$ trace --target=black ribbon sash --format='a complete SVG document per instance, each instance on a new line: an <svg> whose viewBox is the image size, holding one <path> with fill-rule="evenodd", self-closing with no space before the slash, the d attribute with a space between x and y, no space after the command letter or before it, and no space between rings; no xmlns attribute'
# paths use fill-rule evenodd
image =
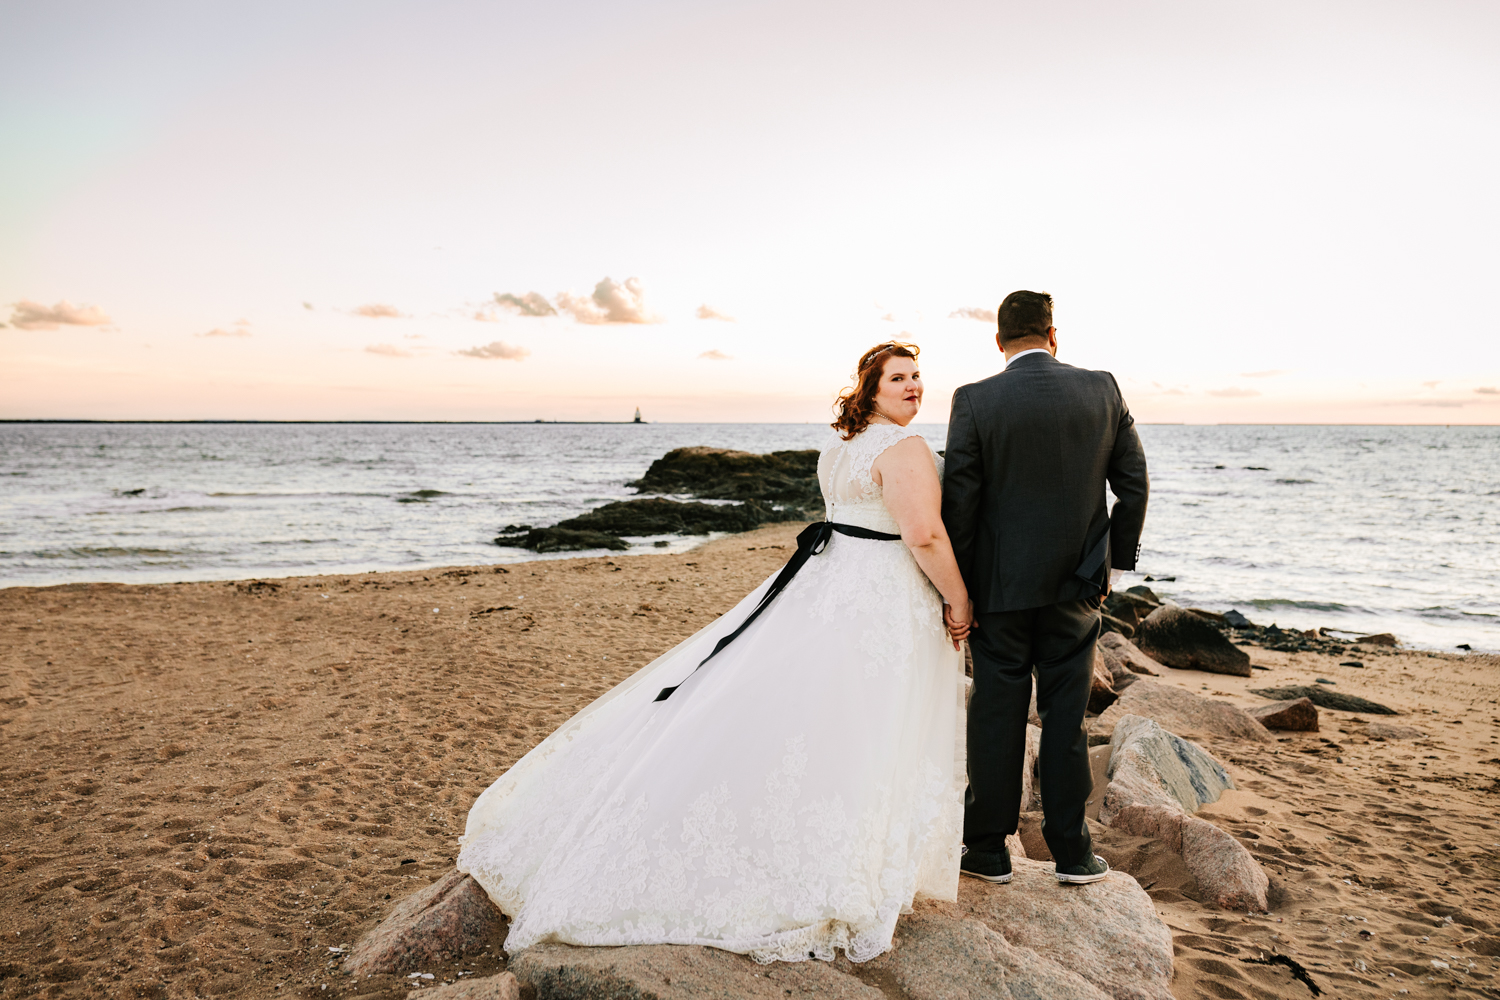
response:
<svg viewBox="0 0 1500 1000"><path fill-rule="evenodd" d="M743 633L781 592L811 557L824 551L835 532L852 537L876 540L900 540L901 535L877 531L853 525L824 521L809 525L797 536L797 550L781 570L760 602L739 627L719 640L710 654L694 669L694 673ZM660 702L670 697L687 679L661 691L653 701Z"/></svg>

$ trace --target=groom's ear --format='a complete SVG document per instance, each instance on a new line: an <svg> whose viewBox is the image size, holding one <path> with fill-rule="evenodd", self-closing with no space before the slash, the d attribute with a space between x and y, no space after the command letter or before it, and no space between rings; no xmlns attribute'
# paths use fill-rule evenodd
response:
<svg viewBox="0 0 1500 1000"><path fill-rule="evenodd" d="M1058 345L1055 326L1049 326L1047 333L1048 337L1048 348L1051 354L1055 357L1057 352Z"/></svg>

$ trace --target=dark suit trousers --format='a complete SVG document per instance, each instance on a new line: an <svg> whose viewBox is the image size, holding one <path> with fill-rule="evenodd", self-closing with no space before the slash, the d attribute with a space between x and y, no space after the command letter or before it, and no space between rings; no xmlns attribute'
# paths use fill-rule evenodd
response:
<svg viewBox="0 0 1500 1000"><path fill-rule="evenodd" d="M973 656L973 689L967 714L968 787L965 799L964 842L972 853L998 853L1018 827L1027 723L1033 673L1036 677L1038 713L1043 722L1039 766L1044 817L1043 834L1055 861L1066 867L1092 858L1092 844L1085 820L1085 803L1093 788L1084 719L1092 683L1093 661L1101 623L1097 599L1064 602L1020 611L981 614L969 640Z"/></svg>

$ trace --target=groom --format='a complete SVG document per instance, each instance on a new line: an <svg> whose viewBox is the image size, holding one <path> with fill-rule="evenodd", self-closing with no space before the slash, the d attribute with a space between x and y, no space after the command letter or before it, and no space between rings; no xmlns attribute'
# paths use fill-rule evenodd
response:
<svg viewBox="0 0 1500 1000"><path fill-rule="evenodd" d="M1109 866L1093 852L1084 810L1092 785L1084 716L1090 692L1102 600L1121 571L1135 568L1148 497L1147 463L1131 416L1112 374L1073 367L1056 360L1057 341L1049 294L1016 290L999 306L997 342L1007 361L1002 373L958 389L953 398L946 448L941 514L974 605L973 678L967 733L969 787L965 799L963 872L995 883L1009 882L1012 870L1005 840L1018 826L1026 732L1033 675L1041 724L1040 773L1045 835L1060 882L1085 883L1104 878ZM1117 499L1112 512L1106 509L1106 481Z"/></svg>

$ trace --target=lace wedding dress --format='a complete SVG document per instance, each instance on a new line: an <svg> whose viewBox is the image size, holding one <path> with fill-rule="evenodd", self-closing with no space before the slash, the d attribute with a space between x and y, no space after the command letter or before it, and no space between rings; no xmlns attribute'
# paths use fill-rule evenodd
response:
<svg viewBox="0 0 1500 1000"><path fill-rule="evenodd" d="M835 535L747 630L694 674L694 669L757 605L770 579L726 614L589 705L514 765L480 796L470 811L458 861L512 920L506 949L513 952L544 940L579 945L692 944L747 954L760 962L832 959L838 947L858 962L890 949L896 921L918 895L956 900L962 823L963 765L963 664L941 625L941 600L902 542ZM848 443L834 438L820 456L818 470L830 520L891 533L899 530L870 474L878 454L916 431L874 424ZM654 701L661 688L683 684L668 700Z"/></svg>

